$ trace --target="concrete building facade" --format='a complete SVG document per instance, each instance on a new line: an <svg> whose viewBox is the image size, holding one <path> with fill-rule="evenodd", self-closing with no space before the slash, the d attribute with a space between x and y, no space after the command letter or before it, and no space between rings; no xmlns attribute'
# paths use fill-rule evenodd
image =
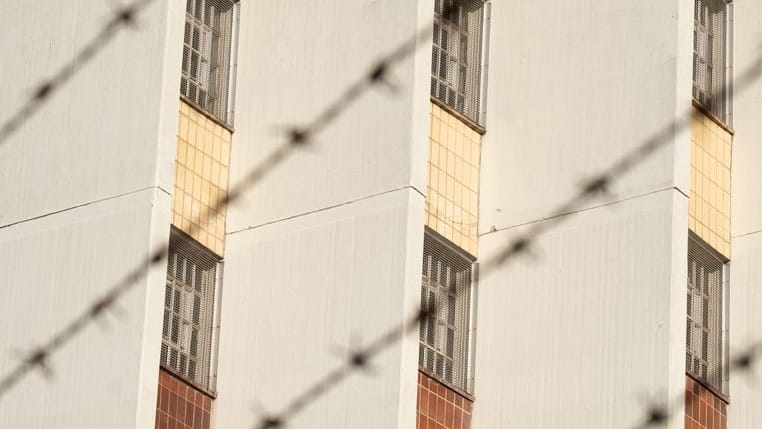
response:
<svg viewBox="0 0 762 429"><path fill-rule="evenodd" d="M148 3L89 60L80 59L73 74L0 145L0 254L4 276L0 294L0 376L4 376L156 252L166 248L165 257L134 276L114 307L90 321L46 359L50 374L37 368L0 395L0 428L209 428L266 427L265 416L278 416L320 379L398 325L404 327L421 306L428 311L414 330L371 356L369 369L354 373L284 419L288 427L446 429L493 428L632 428L646 421L649 403L669 403L670 418L655 427L747 429L762 422L761 391L745 373L728 371L733 358L762 337L762 294L756 280L762 260L762 195L757 188L762 81L759 75L762 5L753 0L672 0L657 2L520 2L500 0L163 0ZM119 6L74 0L64 4L37 0L0 6L4 29L0 44L10 59L0 65L4 81L0 121L11 116L35 88L95 37ZM606 190L556 209L614 164L623 167L606 178ZM356 79L378 70L380 58L409 46L350 96L339 98ZM498 264L493 262L524 234L532 234L528 250ZM624 156L640 153L635 162L617 164Z"/></svg>

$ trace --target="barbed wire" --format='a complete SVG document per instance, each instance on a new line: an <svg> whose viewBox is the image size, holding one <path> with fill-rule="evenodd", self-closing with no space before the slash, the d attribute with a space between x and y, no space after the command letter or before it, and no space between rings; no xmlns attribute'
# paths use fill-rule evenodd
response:
<svg viewBox="0 0 762 429"><path fill-rule="evenodd" d="M310 143L318 133L333 122L370 88L389 83L387 78L391 68L414 53L416 49L431 37L431 27L427 27L378 60L361 78L353 83L310 122L302 126L293 126L287 129L285 142L277 147L211 207L210 213L235 202L247 190L286 159L296 148ZM660 147L669 143L691 123L692 108L687 113L657 132L634 150L615 162L608 168L584 182L577 193L562 203L545 218L530 225L517 237L509 241L502 250L481 265L482 276L492 270L529 253L540 236L567 218L576 210L593 198L609 195L610 186L619 178L647 158ZM12 370L0 379L0 399L34 369L39 369L45 374L53 371L50 361L52 355L115 305L122 296L144 278L152 267L165 262L168 248L166 244L153 252L125 276L46 342L32 351ZM344 364L330 371L316 382L294 397L280 413L262 417L253 427L263 429L283 428L287 422L328 391L342 382L353 372L365 369L374 357L403 338L406 333L414 331L430 313L420 308L410 320L389 330L365 347L353 352ZM0 127L0 145L28 119L66 82L112 40L118 30L134 23L136 14L153 0L139 0L120 9L104 26L95 38L48 80L43 82L24 105ZM755 343L728 363L730 372L749 371L762 352L762 343ZM665 423L675 412L672 404L657 404L644 409L643 428ZM736 94L758 78L762 70L762 56L736 82ZM199 228L207 216L201 215L191 225L191 229ZM453 10L444 10L443 15L450 15Z"/></svg>
<svg viewBox="0 0 762 429"><path fill-rule="evenodd" d="M137 0L130 4L119 8L88 43L83 46L70 60L66 62L49 78L37 85L28 99L0 125L0 146L25 123L30 120L43 105L74 76L90 62L101 51L106 47L121 30L134 25L138 14L154 0Z"/></svg>

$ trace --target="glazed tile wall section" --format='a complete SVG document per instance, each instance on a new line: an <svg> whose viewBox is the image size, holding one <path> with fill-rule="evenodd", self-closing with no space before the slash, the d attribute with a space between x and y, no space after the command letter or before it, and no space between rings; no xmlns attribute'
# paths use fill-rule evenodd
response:
<svg viewBox="0 0 762 429"><path fill-rule="evenodd" d="M730 191L731 147L732 135L698 110L694 108L692 125L691 189L689 212L689 228L720 253L730 259Z"/></svg>
<svg viewBox="0 0 762 429"><path fill-rule="evenodd" d="M452 242L477 257L477 230L480 152L481 136L447 111L432 103L430 117L430 134L429 173L426 206L426 225L441 234Z"/></svg>
<svg viewBox="0 0 762 429"><path fill-rule="evenodd" d="M216 202L226 195L228 186L228 175L231 139L231 132L211 120L186 103L181 100L180 107L172 224L182 230L217 254L222 256L224 249L225 217L225 208L218 210L212 210Z"/></svg>
<svg viewBox="0 0 762 429"><path fill-rule="evenodd" d="M434 379L419 371L418 378L417 417L417 429L471 429L472 402L464 397L446 387Z"/></svg>
<svg viewBox="0 0 762 429"><path fill-rule="evenodd" d="M699 383L693 380L690 376L686 376L686 404L685 429L727 429L727 404Z"/></svg>
<svg viewBox="0 0 762 429"><path fill-rule="evenodd" d="M162 368L159 375L159 393L157 398L156 429L209 429L212 399L163 369Z"/></svg>

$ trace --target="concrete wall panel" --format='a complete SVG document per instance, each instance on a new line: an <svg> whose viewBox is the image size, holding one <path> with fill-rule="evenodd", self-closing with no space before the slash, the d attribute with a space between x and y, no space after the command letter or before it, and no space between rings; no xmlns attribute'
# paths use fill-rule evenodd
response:
<svg viewBox="0 0 762 429"><path fill-rule="evenodd" d="M250 427L255 418L250 411L250 404L259 404L265 411L276 413L332 369L340 366L352 348L362 346L405 320L416 311L420 297L420 268L423 239L423 201L415 191L405 189L249 231L229 235L227 241L219 355L218 391L213 418L215 427ZM413 428L415 424L416 385L418 344L416 330L372 360L372 373L354 375L319 397L288 424L316 428Z"/></svg>
<svg viewBox="0 0 762 429"><path fill-rule="evenodd" d="M649 196L583 212L567 220L539 240L532 256L518 259L483 274L478 289L478 318L476 339L474 427L591 428L635 427L644 417L644 398L662 401L682 394L684 389L685 287L685 257L687 245L686 215L673 217L674 212L687 212L687 202L681 194L671 190ZM504 247L520 230L512 229L481 236L480 243L483 261ZM674 419L669 427L681 427Z"/></svg>
<svg viewBox="0 0 762 429"><path fill-rule="evenodd" d="M0 374L6 375L33 348L39 346L81 314L99 297L146 259L151 241L161 242L168 238L168 222L163 223L164 234L154 233L151 207L158 206L165 220L169 212L169 196L151 189L0 230L0 258L3 262L3 285L0 289L0 310L6 321L0 327ZM36 369L0 400L0 427L17 428L49 427L54 421L57 428L124 428L149 427L154 418L161 329L162 287L166 266L157 266L146 276L142 276L113 309L86 326L83 331L49 358L51 373L48 379Z"/></svg>
<svg viewBox="0 0 762 429"><path fill-rule="evenodd" d="M493 2L489 59L489 94L487 100L487 130L482 147L481 231L515 225L541 218L573 192L577 192L583 181L642 144L646 139L674 123L677 112L689 113L690 99L683 96L690 88L690 67L692 50L678 34L678 27L685 21L693 22L692 7L688 2L676 0L645 4L634 2L597 2L586 0L574 2ZM611 192L618 199L675 186L687 185L688 169L675 170L675 153L686 158L679 163L688 163L690 133L686 130L612 186Z"/></svg>
<svg viewBox="0 0 762 429"><path fill-rule="evenodd" d="M185 0L153 1L136 16L135 25L120 29L87 63L80 61L68 82L57 82L53 92L10 138L0 144L0 250L4 277L0 284L0 305L5 316L0 333L0 374L8 371L21 355L41 343L87 308L99 295L168 239L177 129L178 94ZM139 279L134 289L119 302L116 310L89 327L50 358L54 376L48 381L35 372L0 401L0 427L33 428L53 426L63 428L147 428L154 423L161 328L161 311L166 270L162 265ZM1 90L0 121L5 121L31 96L38 86L86 46L115 14L118 4L84 1L56 2L36 1L0 4L0 19L4 25L0 48L9 60L0 63L0 75L6 83Z"/></svg>
<svg viewBox="0 0 762 429"><path fill-rule="evenodd" d="M762 340L762 266L762 198L759 163L762 158L762 146L759 139L762 134L762 124L759 119L762 115L762 82L756 74L755 80L742 89L737 88L734 95L734 131L732 161L732 173L733 191L731 199L731 243L733 258L730 265L729 325L731 354L736 355L747 350L751 343ZM753 0L734 0L735 31L734 44L734 70L736 79L758 65L762 35L762 4ZM762 419L762 410L759 406L762 388L745 374L730 375L730 404L728 413L728 427L732 429L743 429L757 426ZM758 358L755 364L755 373L759 375L762 365Z"/></svg>
<svg viewBox="0 0 762 429"><path fill-rule="evenodd" d="M762 287L759 282L762 277L762 233L755 233L750 235L733 238L733 259L730 265L729 310L729 336L731 356L735 357L748 351L751 346L762 342ZM752 373L737 372L730 375L730 402L728 416L728 428L739 429L753 427L762 421L762 411L759 406L759 399L762 395L762 386L755 382L753 374L759 374L762 369L762 360L757 356L754 362Z"/></svg>
<svg viewBox="0 0 762 429"><path fill-rule="evenodd" d="M351 102L337 119L324 127L309 145L299 146L228 207L218 381L213 424L219 427L248 426L254 421L249 404L258 403L268 412L275 412L341 361L355 338L369 340L400 323L417 309L420 298L420 281L428 155L430 42L421 40L421 49L389 70L390 85L373 87ZM337 1L268 0L241 3L241 25L238 55L234 137L231 151L230 186L234 186L284 142L288 127L304 127L379 60L432 22L433 1ZM377 375L353 376L295 417L292 425L320 428L414 428L418 350L415 332L374 360Z"/></svg>
<svg viewBox="0 0 762 429"><path fill-rule="evenodd" d="M16 133L0 145L0 190L4 203L0 211L0 226L158 184L171 190L179 84L184 0L153 2L138 17L137 26L123 29L97 53L91 62L78 64L78 71L52 94L35 115L31 116ZM48 78L93 38L114 12L113 5L82 0L73 2L36 1L20 3L3 3L0 7L4 35L0 40L0 48L7 58L14 58L19 61L2 61L0 74L7 83L0 91L4 101L0 107L0 120L5 120L23 104L43 80Z"/></svg>
<svg viewBox="0 0 762 429"><path fill-rule="evenodd" d="M305 126L376 63L382 54L390 52L430 22L431 12L423 19L418 16L419 4L406 0L349 2L334 0L311 2L299 0L269 0L254 2L242 2L236 102L236 129L231 168L231 184L235 184L252 168L259 165L278 145L283 144L288 128ZM411 184L424 193L426 172L425 156L428 135L427 104L429 87L421 85L417 76L430 70L429 42L421 41L423 48L415 55L389 70L389 78L397 89L382 84L353 99L343 115L323 129L309 146L300 147L243 196L240 211L231 206L228 216L228 231L264 223ZM264 53L272 58L262 62Z"/></svg>

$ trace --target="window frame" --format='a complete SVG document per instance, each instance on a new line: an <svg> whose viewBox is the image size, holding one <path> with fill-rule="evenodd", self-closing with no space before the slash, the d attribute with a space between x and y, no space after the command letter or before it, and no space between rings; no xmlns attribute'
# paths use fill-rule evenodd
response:
<svg viewBox="0 0 762 429"><path fill-rule="evenodd" d="M431 247L436 247L445 256L451 258L457 258L459 264L469 265L468 279L465 286L468 302L464 304L458 301L457 285L454 293L442 292L437 298L443 295L452 296L455 300L453 305L455 314L453 323L447 323L443 330L438 325L442 324L441 317L448 307L434 306L436 313L433 318L431 314L421 322L419 332L419 356L418 361L419 369L428 375L452 389L469 397L473 394L474 382L475 317L478 274L478 265L474 257L458 247L429 227L424 227L424 245L422 259L422 276L420 288L421 298L420 304L424 308L432 309L429 305L428 297L434 292L430 291L432 282L442 289L442 284L437 281L427 277L428 258ZM438 355L447 360L446 351L437 351L437 347L448 347L444 342L438 345L441 339L433 338L434 345L427 342L424 336L428 331L432 319L436 320L435 332L443 333L453 324L453 355L450 359L453 364L453 374L450 380L438 371L435 364L430 368L424 360L427 353L433 353L435 363ZM456 343L460 343L460 348L456 349ZM457 325L461 326L459 330L455 329ZM461 367L457 368L458 363Z"/></svg>
<svg viewBox="0 0 762 429"><path fill-rule="evenodd" d="M692 73L692 103L727 129L732 129L733 108L732 110L733 90L733 0L694 0L693 39L692 54L693 58ZM715 4L723 4L723 27L722 42L715 45L711 42L717 35L711 25L712 15L707 15L708 22L702 22L703 14L701 18L696 14ZM723 50L723 57L721 67L714 63L713 52L716 46ZM707 75L706 80L711 88L703 88L707 82L700 82L699 76L702 70L697 69L698 64L705 64L705 67L712 71L703 70ZM699 41L704 39L708 40L702 45ZM705 31L698 31L701 27ZM706 34L703 38L699 34ZM714 83L717 79L721 83Z"/></svg>
<svg viewBox="0 0 762 429"><path fill-rule="evenodd" d="M232 127L234 116L234 102L240 10L240 0L186 0L184 23L180 84L180 93L181 97L225 127ZM205 6L211 3L229 3L229 8L216 14L210 21L219 20L221 15L230 14L224 18L225 25L218 25L219 29L211 24L207 25ZM196 6L202 8L203 18L194 15ZM194 47L194 29L199 35L198 47ZM219 104L213 104L209 99L211 93L217 94L211 98L219 100ZM223 32L224 36L217 36L220 40L214 41L214 32ZM209 70L198 70L206 63ZM203 50L210 50L209 56L204 56ZM200 94L202 90L206 94L203 98ZM219 64L213 68L211 64ZM223 70L219 73L215 73L219 69ZM216 80L214 74L219 74ZM193 60L195 54L197 60Z"/></svg>
<svg viewBox="0 0 762 429"><path fill-rule="evenodd" d="M463 120L470 126L483 134L485 125L486 77L488 51L489 15L489 0L435 0L432 46L432 60L430 73L430 99L451 113ZM448 47L442 48L441 35L445 28L449 31L456 29L457 37L460 42L465 35L466 40L478 39L474 42L467 42L465 58L476 61L463 63L459 47L457 55L453 55L449 47L454 37L447 37ZM449 2L466 4L457 6L459 23L444 25L446 18L442 17L440 11ZM468 20L463 18L467 15L464 7L477 5L479 10L478 25L481 31L471 28L461 31L464 26L468 28ZM448 65L441 65L444 51L448 57L457 57L457 65L454 69ZM461 91L459 87L462 78L465 88ZM464 105L459 107L459 99L462 95ZM460 70L465 66L465 74L461 78ZM447 91L455 93L453 101ZM442 97L443 86L446 91ZM473 54L474 50L478 50L478 54ZM447 77L454 74L453 78Z"/></svg>
<svg viewBox="0 0 762 429"><path fill-rule="evenodd" d="M217 370L219 334L219 323L222 287L222 274L223 262L221 258L213 252L176 227L171 225L169 247L167 258L167 271L165 277L164 315L162 329L160 357L160 363L161 367L171 372L188 384L212 396L216 393ZM173 272L173 255L187 255L188 250L195 252L193 256L197 261L203 259L214 264L214 273L211 278L212 283L207 292L206 303L200 302L201 309L199 317L206 317L205 321L198 324L205 326L207 330L203 339L206 343L206 347L201 347L200 353L206 353L206 357L198 356L196 360L205 359L206 365L198 368L199 374L193 377L185 371L172 365L170 355L170 348L180 348L181 344L164 344L172 334L172 330L167 331L167 309L171 320L175 312L173 308L168 307L167 300L167 291L176 292L173 284L179 282ZM183 284L186 289L193 285ZM166 359L163 349L167 348ZM169 279L171 270L173 279ZM185 319L178 322L185 324ZM177 250L177 246L181 246L181 250Z"/></svg>
<svg viewBox="0 0 762 429"><path fill-rule="evenodd" d="M721 279L721 291L714 295L721 299L720 303L707 302L708 312L712 310L720 312L718 323L713 333L707 326L707 355L704 361L707 365L707 375L697 374L688 361L689 357L696 359L692 354L691 341L687 325L691 323L698 324L693 320L694 312L686 302L686 317L685 372L692 378L717 394L723 399L727 399L729 390L729 370L727 365L729 361L729 314L729 294L730 264L728 259L714 249L694 232L690 230L688 240L686 290L686 298L689 303L702 294L695 292L696 287L691 288L691 278L693 274L691 268L691 261L697 257L692 254L692 248L698 250L702 258L710 259L722 268ZM710 355L713 342L717 353L715 367L711 367ZM711 313L707 313L707 325L712 322ZM693 329L700 328L703 332L705 327L701 324ZM712 292L707 288L706 296ZM711 301L711 295L707 298Z"/></svg>

